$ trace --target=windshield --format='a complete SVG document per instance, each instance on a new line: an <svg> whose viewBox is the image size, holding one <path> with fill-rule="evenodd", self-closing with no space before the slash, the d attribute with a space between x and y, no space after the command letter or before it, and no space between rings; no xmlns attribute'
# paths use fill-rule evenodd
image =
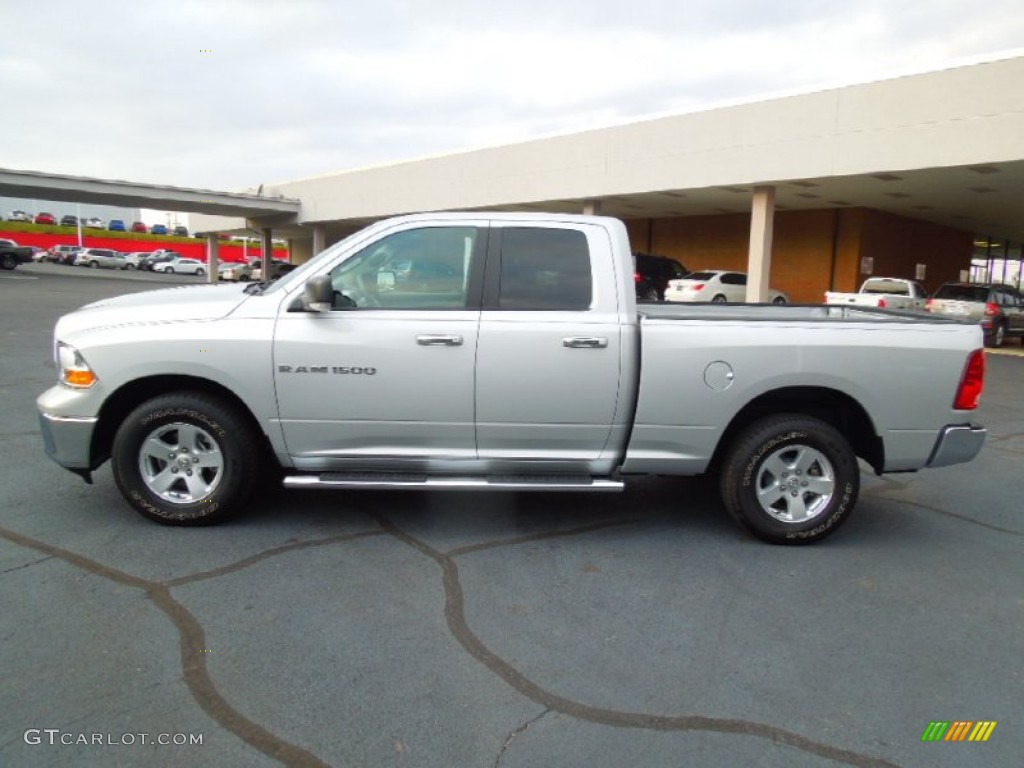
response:
<svg viewBox="0 0 1024 768"><path fill-rule="evenodd" d="M695 281L705 281L713 279L717 273L711 272L696 272L686 275L686 280Z"/></svg>

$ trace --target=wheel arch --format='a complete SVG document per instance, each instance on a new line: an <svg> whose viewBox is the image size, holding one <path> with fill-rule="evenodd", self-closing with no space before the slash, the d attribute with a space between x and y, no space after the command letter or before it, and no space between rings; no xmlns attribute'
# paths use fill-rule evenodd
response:
<svg viewBox="0 0 1024 768"><path fill-rule="evenodd" d="M216 382L202 377L185 375L155 375L134 380L123 385L107 398L100 410L97 425L93 432L90 449L91 467L96 468L109 458L115 434L120 425L132 410L142 403L154 397L165 394L184 391L201 392L216 396L235 407L262 439L261 452L271 452L269 439L249 406L232 390Z"/></svg>
<svg viewBox="0 0 1024 768"><path fill-rule="evenodd" d="M742 408L731 420L718 443L711 462L713 468L719 467L724 455L740 433L751 423L765 416L785 413L798 414L817 418L831 425L848 440L855 454L866 461L877 473L881 473L885 463L884 446L872 420L864 408L857 400L845 393L831 388L818 386L795 386L776 389L759 395Z"/></svg>

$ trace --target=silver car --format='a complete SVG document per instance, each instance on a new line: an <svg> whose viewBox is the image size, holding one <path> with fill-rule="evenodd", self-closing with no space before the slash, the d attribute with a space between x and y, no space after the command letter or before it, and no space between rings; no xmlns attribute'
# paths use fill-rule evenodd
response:
<svg viewBox="0 0 1024 768"><path fill-rule="evenodd" d="M74 262L74 266L86 266L92 268L101 268L122 269L125 262L125 255L111 249L97 248L86 248L76 254Z"/></svg>
<svg viewBox="0 0 1024 768"><path fill-rule="evenodd" d="M982 326L986 346L1001 347L1009 336L1024 337L1024 297L1012 285L994 284L946 283L926 302L926 311L977 322Z"/></svg>

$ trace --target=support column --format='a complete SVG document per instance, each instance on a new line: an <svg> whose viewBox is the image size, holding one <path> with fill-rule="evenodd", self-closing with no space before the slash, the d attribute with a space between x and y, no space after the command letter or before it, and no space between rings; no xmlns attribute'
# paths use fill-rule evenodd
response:
<svg viewBox="0 0 1024 768"><path fill-rule="evenodd" d="M272 230L269 228L261 228L260 233L260 237L263 275L265 280L270 280L276 278L277 274L273 257Z"/></svg>
<svg viewBox="0 0 1024 768"><path fill-rule="evenodd" d="M313 237L312 256L314 257L324 250L326 247L326 231L324 226L320 225L315 225L313 228Z"/></svg>
<svg viewBox="0 0 1024 768"><path fill-rule="evenodd" d="M748 281L746 291L746 302L766 302L768 297L773 231L775 188L771 186L755 186L753 195L748 260Z"/></svg>
<svg viewBox="0 0 1024 768"><path fill-rule="evenodd" d="M213 283L217 283L219 276L219 239L217 233L207 233L206 236L208 261L207 265L209 269L208 282Z"/></svg>
<svg viewBox="0 0 1024 768"><path fill-rule="evenodd" d="M583 201L583 211L584 215L602 215L602 201L599 199L588 199Z"/></svg>

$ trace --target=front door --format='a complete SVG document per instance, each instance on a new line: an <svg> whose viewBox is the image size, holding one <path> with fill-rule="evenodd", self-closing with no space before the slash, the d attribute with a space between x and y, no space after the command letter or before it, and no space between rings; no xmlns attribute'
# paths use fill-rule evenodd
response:
<svg viewBox="0 0 1024 768"><path fill-rule="evenodd" d="M486 246L486 227L449 221L443 227L411 223L378 239L332 268L333 310L319 313L282 307L275 332L274 365L279 414L286 444L297 468L306 470L423 468L475 459L474 394L474 367L480 316L480 270Z"/></svg>

